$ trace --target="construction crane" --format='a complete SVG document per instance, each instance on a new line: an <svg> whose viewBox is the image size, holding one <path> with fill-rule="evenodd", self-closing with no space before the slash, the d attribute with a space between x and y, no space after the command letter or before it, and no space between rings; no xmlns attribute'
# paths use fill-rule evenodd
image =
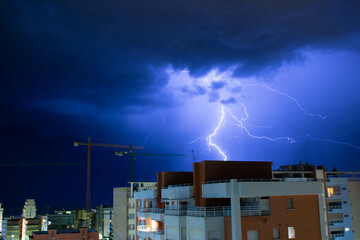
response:
<svg viewBox="0 0 360 240"><path fill-rule="evenodd" d="M49 167L66 166L77 166L84 165L81 163L68 163L64 162L46 163L29 163L20 162L16 163L0 163L0 167Z"/></svg>
<svg viewBox="0 0 360 240"><path fill-rule="evenodd" d="M146 149L143 147L136 146L118 145L114 144L96 143L92 143L90 137L88 137L88 142L86 143L78 142L74 142L74 146L76 147L80 145L84 145L87 146L87 182L86 201L86 208L87 212L90 212L90 167L90 157L91 147L95 146L104 147L121 148L140 149Z"/></svg>
<svg viewBox="0 0 360 240"><path fill-rule="evenodd" d="M130 144L130 148L129 152L115 152L115 155L120 156L129 155L130 157L130 182L134 182L134 157L135 155L150 156L163 156L180 157L186 157L186 155L184 154L170 154L152 153L135 153L133 152L133 148Z"/></svg>

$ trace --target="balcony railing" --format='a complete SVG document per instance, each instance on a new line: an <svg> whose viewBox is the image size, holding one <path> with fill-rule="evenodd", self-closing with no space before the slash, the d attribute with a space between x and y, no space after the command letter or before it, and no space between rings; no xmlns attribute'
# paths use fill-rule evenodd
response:
<svg viewBox="0 0 360 240"><path fill-rule="evenodd" d="M162 208L150 208L150 212L155 213L164 213L165 210Z"/></svg>
<svg viewBox="0 0 360 240"><path fill-rule="evenodd" d="M329 225L332 226L337 223L343 223L343 219L339 219L337 220L329 220Z"/></svg>
<svg viewBox="0 0 360 240"><path fill-rule="evenodd" d="M270 210L263 210L261 209L257 206L241 206L241 216L261 216L270 215Z"/></svg>
<svg viewBox="0 0 360 240"><path fill-rule="evenodd" d="M335 209L342 209L342 205L334 205L332 206L328 206L328 211L333 211Z"/></svg>
<svg viewBox="0 0 360 240"><path fill-rule="evenodd" d="M148 225L140 225L138 226L137 227L137 231L146 232L157 232L160 230L156 228L152 228Z"/></svg>
<svg viewBox="0 0 360 240"><path fill-rule="evenodd" d="M343 233L337 233L335 234L331 234L330 236L331 240L334 240L338 237L343 237L346 235Z"/></svg>
<svg viewBox="0 0 360 240"><path fill-rule="evenodd" d="M148 207L138 207L138 211L141 212L150 212L150 208Z"/></svg>
<svg viewBox="0 0 360 240"><path fill-rule="evenodd" d="M288 182L289 180L290 179L282 178L273 178L271 179L237 179L238 182ZM324 179L312 178L297 178L296 181L299 182L306 182L311 181L309 182L318 181L322 182L323 180ZM206 181L202 183L204 184L210 184L223 183L227 183L231 181L227 179L226 180L222 180Z"/></svg>
<svg viewBox="0 0 360 240"><path fill-rule="evenodd" d="M231 208L229 207L195 207L197 208L192 208L187 210L187 214L188 216L203 217L210 217L227 216L231 216Z"/></svg>

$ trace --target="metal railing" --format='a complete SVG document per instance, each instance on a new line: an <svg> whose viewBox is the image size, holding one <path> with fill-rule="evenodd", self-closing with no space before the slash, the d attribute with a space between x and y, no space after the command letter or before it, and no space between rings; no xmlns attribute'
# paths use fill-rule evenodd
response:
<svg viewBox="0 0 360 240"><path fill-rule="evenodd" d="M289 182L289 180L285 178L273 178L269 179L237 179L237 182ZM321 182L324 180L317 178L297 178L295 182L306 182L321 181ZM223 183L227 183L231 181L228 179L224 179L226 180L222 180L206 181L202 183L204 184L208 184Z"/></svg>
<svg viewBox="0 0 360 240"><path fill-rule="evenodd" d="M184 184L179 184L169 185L166 187L162 187L162 189L164 189L176 187L182 187L189 186L193 186L193 183L188 183Z"/></svg>
<svg viewBox="0 0 360 240"><path fill-rule="evenodd" d="M188 216L203 217L210 217L227 216L231 216L231 207L224 207L219 206L221 207L198 207L192 208L187 210L187 214Z"/></svg>
<svg viewBox="0 0 360 240"><path fill-rule="evenodd" d="M165 209L161 208L150 208L150 212L155 213L164 213Z"/></svg>
<svg viewBox="0 0 360 240"><path fill-rule="evenodd" d="M241 206L241 216L261 216L270 215L270 210L263 210L259 208L261 207L255 206Z"/></svg>
<svg viewBox="0 0 360 240"><path fill-rule="evenodd" d="M332 226L337 223L343 223L343 219L339 219L337 220L329 220L329 225Z"/></svg>
<svg viewBox="0 0 360 240"><path fill-rule="evenodd" d="M186 215L187 211L187 205L168 205L166 206L165 207L165 214L167 215L171 215L182 216Z"/></svg>
<svg viewBox="0 0 360 240"><path fill-rule="evenodd" d="M328 206L328 211L333 211L335 209L342 209L342 205L334 205L332 206Z"/></svg>
<svg viewBox="0 0 360 240"><path fill-rule="evenodd" d="M152 228L148 225L140 225L138 226L137 227L137 231L144 232L158 232L159 230L155 228Z"/></svg>
<svg viewBox="0 0 360 240"><path fill-rule="evenodd" d="M334 234L330 234L330 236L331 240L335 240L337 236L338 237L343 237L346 235L343 233L338 233Z"/></svg>
<svg viewBox="0 0 360 240"><path fill-rule="evenodd" d="M137 210L138 208L138 212L150 212L150 208L148 207L138 207Z"/></svg>

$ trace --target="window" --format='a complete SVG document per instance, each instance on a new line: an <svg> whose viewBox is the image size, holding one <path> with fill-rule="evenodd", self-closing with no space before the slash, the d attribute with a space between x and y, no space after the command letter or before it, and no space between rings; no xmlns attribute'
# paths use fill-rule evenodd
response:
<svg viewBox="0 0 360 240"><path fill-rule="evenodd" d="M280 239L280 231L279 230L281 229L277 228L274 228L273 231L273 239L276 240Z"/></svg>
<svg viewBox="0 0 360 240"><path fill-rule="evenodd" d="M344 204L347 204L347 201L343 201Z"/></svg>
<svg viewBox="0 0 360 240"><path fill-rule="evenodd" d="M128 214L128 219L134 219L134 214Z"/></svg>
<svg viewBox="0 0 360 240"><path fill-rule="evenodd" d="M340 195L340 186L333 186L331 187L327 187L327 195L329 198L333 196L334 195Z"/></svg>
<svg viewBox="0 0 360 240"><path fill-rule="evenodd" d="M346 190L346 188L344 187L342 187L342 190Z"/></svg>
<svg viewBox="0 0 360 240"><path fill-rule="evenodd" d="M288 227L288 239L295 239L295 228L293 227Z"/></svg>
<svg viewBox="0 0 360 240"><path fill-rule="evenodd" d="M286 198L287 209L293 209L293 199L292 198L288 198L287 200Z"/></svg>
<svg viewBox="0 0 360 240"><path fill-rule="evenodd" d="M258 230L248 230L247 233L247 239L250 240L258 240Z"/></svg>

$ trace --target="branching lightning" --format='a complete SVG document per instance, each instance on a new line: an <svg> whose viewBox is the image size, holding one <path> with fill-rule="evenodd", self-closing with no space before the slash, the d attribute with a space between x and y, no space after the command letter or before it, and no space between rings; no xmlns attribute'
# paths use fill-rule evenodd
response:
<svg viewBox="0 0 360 240"><path fill-rule="evenodd" d="M253 126L252 124L246 123L249 117L246 106L240 98L240 104L243 110L244 117L238 118L229 108L224 105L221 105L221 117L216 127L210 135L206 137L200 137L190 142L191 145L201 139L205 139L207 142L209 147L209 151L211 151L211 147L215 148L223 158L224 162L229 158L222 149L215 143L213 139L218 133L220 128L225 124L226 120L226 114L234 121L229 123L238 127L242 129L246 134L248 136L255 139L264 140L275 142L295 143L304 140L312 140L319 141L328 142L336 144L344 145L360 150L360 147L350 143L326 138L318 138L314 137L309 134L303 135L305 136L291 137L287 136L273 137L262 135L259 136L252 133L246 126ZM323 120L327 119L330 115L322 115L318 113L310 113L301 105L297 99L288 94L277 89L271 87L265 84L256 83L244 84L233 80L238 86L245 87L259 87L267 89L267 90L285 97L294 103L301 112L306 116L311 117L315 117L319 118Z"/></svg>

